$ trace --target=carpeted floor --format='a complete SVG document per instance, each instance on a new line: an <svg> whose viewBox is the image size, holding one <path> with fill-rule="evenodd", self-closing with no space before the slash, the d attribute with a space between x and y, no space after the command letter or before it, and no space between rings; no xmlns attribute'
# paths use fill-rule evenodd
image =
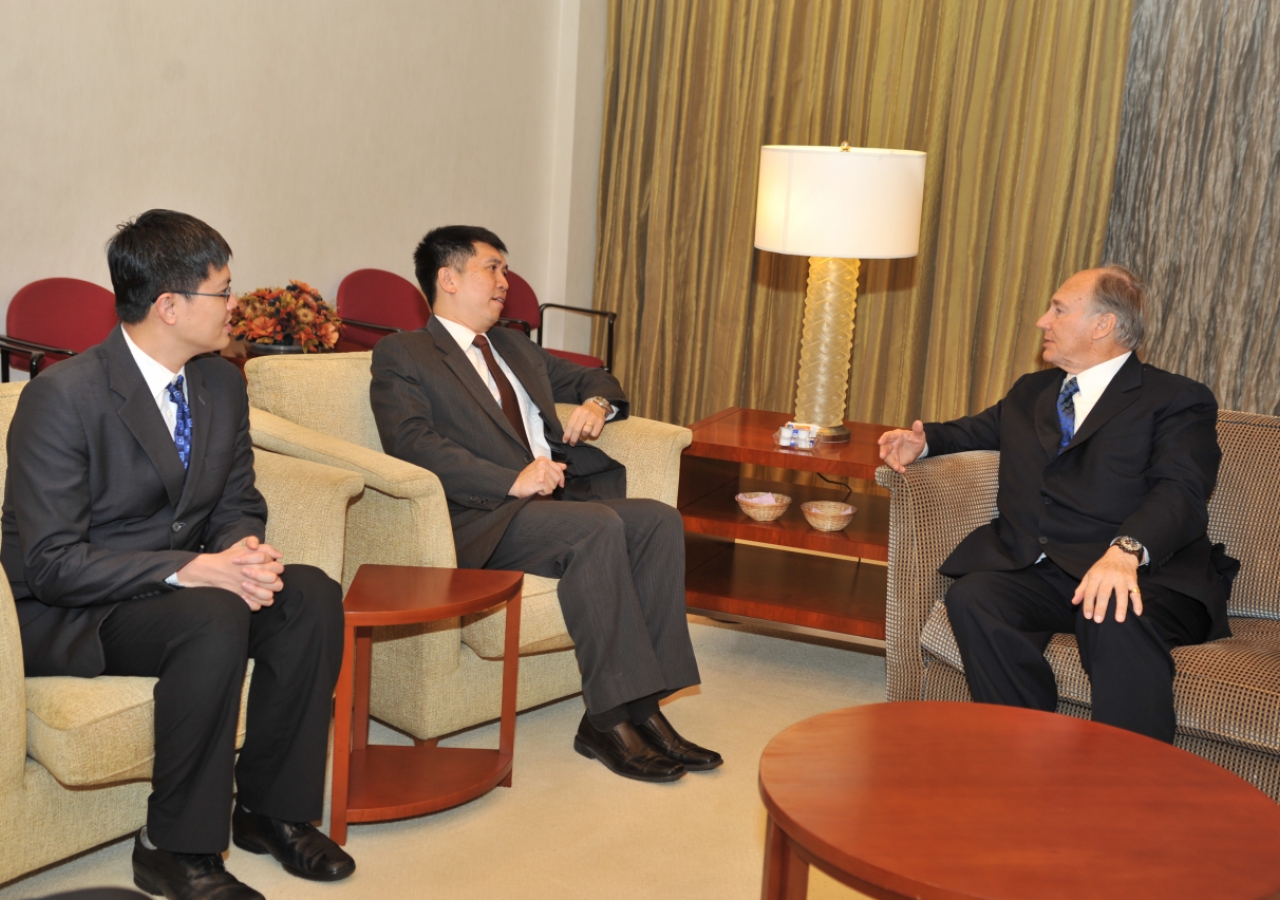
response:
<svg viewBox="0 0 1280 900"><path fill-rule="evenodd" d="M347 848L357 860L358 872L347 881L325 886L290 877L273 861L232 848L227 860L228 869L272 900L316 897L343 900L395 897L555 900L608 897L612 900L751 898L760 894L765 816L756 783L758 758L770 738L792 723L827 710L884 700L884 658L842 646L691 619L704 684L663 706L670 721L687 736L724 753L726 766L709 773L691 773L672 785L649 785L622 779L572 751L571 739L583 709L580 698L571 698L519 716L513 784L453 810L399 822L352 826ZM0 900L40 897L56 891L102 885L131 886L130 841L124 839L0 889ZM814 900L845 900L862 896L813 871L808 896ZM485 726L441 743L458 746L496 746L496 726ZM388 743L408 740L376 725L373 741Z"/></svg>

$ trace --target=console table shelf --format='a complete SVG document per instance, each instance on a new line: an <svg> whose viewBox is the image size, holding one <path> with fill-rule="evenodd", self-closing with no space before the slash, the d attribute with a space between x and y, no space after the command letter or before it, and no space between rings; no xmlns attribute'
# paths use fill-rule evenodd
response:
<svg viewBox="0 0 1280 900"><path fill-rule="evenodd" d="M886 426L846 422L853 438L847 444L824 444L810 451L777 448L771 435L790 418L784 413L731 408L692 425L693 441L683 454L678 506L684 519L687 556L686 593L689 609L739 620L764 620L802 631L815 631L883 647L888 554L889 500L886 494L855 490L848 496L835 486L805 484L787 477L804 472L871 481L880 463L876 441ZM824 533L810 527L799 506L809 500L844 500L858 509L847 529ZM742 513L735 500L737 492L777 491L792 497L791 507L775 522L759 523ZM781 469L779 477L761 478L754 467Z"/></svg>

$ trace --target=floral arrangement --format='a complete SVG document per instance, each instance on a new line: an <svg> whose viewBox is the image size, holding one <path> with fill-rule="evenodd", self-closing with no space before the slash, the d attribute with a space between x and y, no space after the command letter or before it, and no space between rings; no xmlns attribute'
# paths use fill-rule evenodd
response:
<svg viewBox="0 0 1280 900"><path fill-rule="evenodd" d="M317 352L334 347L338 341L341 320L315 289L303 282L293 280L284 288L262 288L240 296L237 307L231 314L232 336L252 343L302 346L303 352Z"/></svg>

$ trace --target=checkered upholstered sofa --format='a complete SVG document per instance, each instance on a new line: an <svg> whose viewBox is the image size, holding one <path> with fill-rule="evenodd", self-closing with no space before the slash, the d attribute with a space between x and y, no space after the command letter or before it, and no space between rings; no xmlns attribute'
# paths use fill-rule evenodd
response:
<svg viewBox="0 0 1280 900"><path fill-rule="evenodd" d="M367 488L350 513L343 580L347 586L362 563L454 567L457 561L443 487L432 472L384 454L369 403L371 352L259 358L247 363L254 445L273 451L351 470L361 476ZM429 625L374 629L369 708L373 716L424 741L499 717L505 611L497 610ZM518 709L525 709L580 692L580 675L556 594L557 579L525 575L520 628ZM681 452L693 439L688 429L638 417L610 423L594 444L627 467L627 495L676 503ZM573 407L560 405L562 420Z"/></svg>
<svg viewBox="0 0 1280 900"><path fill-rule="evenodd" d="M7 580L0 576L0 883L133 831L144 825L153 759L153 689L156 679L118 676L25 678L17 616ZM336 579L341 576L347 507L364 486L358 474L257 450L255 464L258 485L270 505L267 540L283 552L287 561L316 565ZM5 439L23 383L0 385L0 480L6 471ZM244 712L242 703L239 740L244 737Z"/></svg>
<svg viewBox="0 0 1280 900"><path fill-rule="evenodd" d="M1280 802L1280 418L1222 411L1218 420L1219 441L1224 453L1217 486L1209 505L1209 535L1242 563L1228 606L1233 637L1202 645L1176 649L1175 703L1178 725L1174 743L1232 770ZM919 460L902 476L883 466L877 472L877 482L892 492L887 629L887 671L889 700L971 700L942 600L950 581L936 569L964 536L996 515L998 452L970 452ZM1074 635L1056 634L1045 652L1058 678L1060 712L1081 717L1090 716L1090 682L1081 665Z"/></svg>

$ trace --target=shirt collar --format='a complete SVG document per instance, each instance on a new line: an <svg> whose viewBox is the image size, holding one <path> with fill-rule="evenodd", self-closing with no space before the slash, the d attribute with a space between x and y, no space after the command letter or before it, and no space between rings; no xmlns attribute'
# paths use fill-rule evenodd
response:
<svg viewBox="0 0 1280 900"><path fill-rule="evenodd" d="M185 374L185 365L175 374L136 345L130 337L127 329L122 328L121 331L127 345L152 395L159 396L177 377Z"/></svg>
<svg viewBox="0 0 1280 900"><path fill-rule="evenodd" d="M466 326L448 319L442 316L437 315L436 317L464 351L467 351L472 345L477 333L473 331Z"/></svg>
<svg viewBox="0 0 1280 900"><path fill-rule="evenodd" d="M1092 399L1100 396L1131 355L1133 351L1129 351L1118 356L1098 364L1075 375L1081 396Z"/></svg>

